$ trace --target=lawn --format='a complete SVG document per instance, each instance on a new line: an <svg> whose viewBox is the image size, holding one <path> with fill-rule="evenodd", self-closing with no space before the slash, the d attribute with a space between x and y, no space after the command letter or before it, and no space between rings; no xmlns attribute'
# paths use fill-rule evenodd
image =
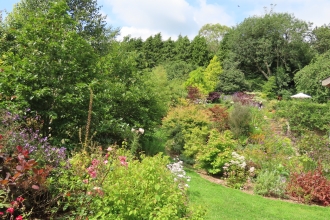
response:
<svg viewBox="0 0 330 220"><path fill-rule="evenodd" d="M191 176L191 181L189 184L189 196L191 203L201 205L208 210L204 219L215 220L223 219L226 220L239 220L243 219L260 220L305 220L325 220L330 218L330 208L297 204L278 200L274 200L255 195L252 195L211 182L203 178L198 174L190 170L187 170L187 175Z"/></svg>

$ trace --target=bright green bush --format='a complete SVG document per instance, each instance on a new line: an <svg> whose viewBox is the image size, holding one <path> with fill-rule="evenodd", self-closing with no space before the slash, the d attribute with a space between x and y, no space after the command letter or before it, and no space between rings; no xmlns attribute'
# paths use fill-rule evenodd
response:
<svg viewBox="0 0 330 220"><path fill-rule="evenodd" d="M198 105L190 105L186 106L182 106L176 107L171 109L168 114L163 120L163 128L168 138L167 145L168 150L172 153L179 154L183 153L185 144L190 137L194 129L205 130L210 126L210 120L208 115L204 109Z"/></svg>
<svg viewBox="0 0 330 220"><path fill-rule="evenodd" d="M226 162L227 164L231 158L231 154L233 150L236 147L237 143L233 138L232 132L228 130L221 133L219 133L216 129L212 129L210 132L207 143L200 149L196 157L196 166L199 168L205 169L208 173L213 174L220 174L224 172L223 168Z"/></svg>
<svg viewBox="0 0 330 220"><path fill-rule="evenodd" d="M63 195L64 198L62 206L67 213L69 219L76 219L76 217L87 217L90 219L179 219L188 217L195 218L199 218L189 208L186 194L187 186L181 186L183 184L175 181L175 175L166 167L169 163L169 159L160 154L153 157L147 157L141 156L141 160L134 160L129 156L129 152L109 147L107 155L98 149L90 155L86 152L77 153L70 161L71 165L69 169L63 171L56 186L59 193Z"/></svg>

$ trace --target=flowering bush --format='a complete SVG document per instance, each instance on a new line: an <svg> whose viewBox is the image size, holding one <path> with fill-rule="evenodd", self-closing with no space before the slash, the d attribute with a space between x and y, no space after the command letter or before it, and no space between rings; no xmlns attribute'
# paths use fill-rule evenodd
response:
<svg viewBox="0 0 330 220"><path fill-rule="evenodd" d="M178 162L171 163L167 165L167 167L174 175L175 176L174 179L175 182L178 182L178 186L180 189L184 189L190 186L186 183L190 181L190 177L185 175L187 174L183 168L183 161L182 161L177 158L174 160Z"/></svg>
<svg viewBox="0 0 330 220"><path fill-rule="evenodd" d="M227 179L227 185L230 187L238 189L242 189L242 188L246 182L249 177L253 177L255 173L255 168L253 167L248 168L245 159L245 157L235 152L232 152L232 158L229 162L225 164L223 168L225 172L224 175Z"/></svg>
<svg viewBox="0 0 330 220"><path fill-rule="evenodd" d="M216 129L212 129L208 138L208 142L200 149L196 157L196 166L199 168L205 169L208 173L213 174L223 174L224 170L223 169L224 165L230 161L231 157L231 153L236 146L237 142L233 139L233 135L229 130L219 133Z"/></svg>
<svg viewBox="0 0 330 220"><path fill-rule="evenodd" d="M70 161L70 168L63 172L56 186L58 191L64 197L62 206L69 216L74 217L94 219L145 219L149 218L158 219L177 219L192 214L187 205L186 186L179 185L183 179L190 179L184 175L180 163L171 166L175 177L166 166L168 163L168 158L161 155L153 157L147 157L141 156L140 160L132 160L129 151L124 151L113 146L108 148L106 153L99 149L92 153L82 152L75 154ZM176 176L177 181L173 180Z"/></svg>

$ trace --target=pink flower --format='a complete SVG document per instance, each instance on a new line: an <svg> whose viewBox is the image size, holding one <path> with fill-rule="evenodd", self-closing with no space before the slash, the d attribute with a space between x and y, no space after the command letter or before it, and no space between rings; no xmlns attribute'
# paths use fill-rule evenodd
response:
<svg viewBox="0 0 330 220"><path fill-rule="evenodd" d="M113 150L113 148L111 147L109 147L108 146L107 151L109 151L109 152Z"/></svg>
<svg viewBox="0 0 330 220"><path fill-rule="evenodd" d="M104 160L104 162L102 163L107 164L108 162L108 160Z"/></svg>
<svg viewBox="0 0 330 220"><path fill-rule="evenodd" d="M92 164L93 166L97 166L99 163L100 162L96 159L93 159Z"/></svg>
<svg viewBox="0 0 330 220"><path fill-rule="evenodd" d="M84 179L83 182L83 183L88 184L88 179Z"/></svg>
<svg viewBox="0 0 330 220"><path fill-rule="evenodd" d="M0 216L4 215L4 213L2 212L0 212Z"/></svg>
<svg viewBox="0 0 330 220"><path fill-rule="evenodd" d="M14 210L14 209L15 208L11 207L7 209L6 212L12 214L13 214Z"/></svg>
<svg viewBox="0 0 330 220"><path fill-rule="evenodd" d="M24 198L20 196L15 200L19 202L20 202L20 203L24 201Z"/></svg>
<svg viewBox="0 0 330 220"><path fill-rule="evenodd" d="M117 158L119 158L121 165L126 166L129 164L126 162L126 157L124 156L120 156Z"/></svg>
<svg viewBox="0 0 330 220"><path fill-rule="evenodd" d="M23 220L23 217L20 215L16 217L16 220Z"/></svg>
<svg viewBox="0 0 330 220"><path fill-rule="evenodd" d="M96 171L92 171L91 173L90 171L90 175L92 178L96 178L97 176L97 175Z"/></svg>

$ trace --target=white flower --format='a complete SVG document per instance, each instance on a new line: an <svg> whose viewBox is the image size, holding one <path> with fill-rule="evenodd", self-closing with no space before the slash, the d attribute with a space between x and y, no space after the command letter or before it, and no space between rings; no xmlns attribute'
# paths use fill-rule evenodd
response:
<svg viewBox="0 0 330 220"><path fill-rule="evenodd" d="M138 131L142 134L144 134L144 129L143 128L139 128Z"/></svg>
<svg viewBox="0 0 330 220"><path fill-rule="evenodd" d="M254 167L250 167L249 172L252 173L256 170L255 169Z"/></svg>

